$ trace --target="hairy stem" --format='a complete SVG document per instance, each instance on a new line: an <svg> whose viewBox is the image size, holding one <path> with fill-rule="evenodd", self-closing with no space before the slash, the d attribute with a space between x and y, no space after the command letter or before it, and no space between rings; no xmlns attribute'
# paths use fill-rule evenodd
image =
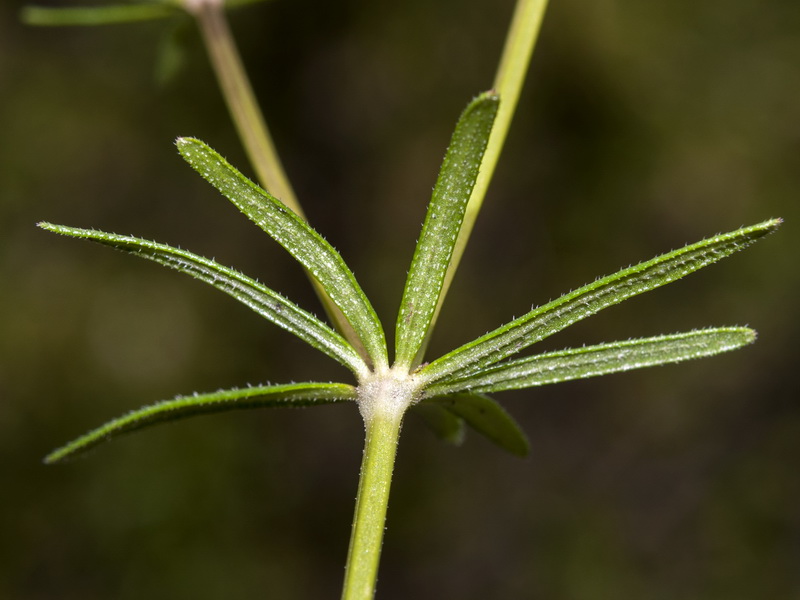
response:
<svg viewBox="0 0 800 600"><path fill-rule="evenodd" d="M362 463L354 518L348 554L342 600L370 600L374 596L392 475L401 423L403 414L381 415L367 421L366 439Z"/></svg>
<svg viewBox="0 0 800 600"><path fill-rule="evenodd" d="M215 73L236 128L261 185L301 217L305 218L304 214L281 163L236 47L226 19L223 4L220 0L184 0L186 9L196 18ZM308 275L327 314L337 329L369 364L370 358L353 328L316 279Z"/></svg>
<svg viewBox="0 0 800 600"><path fill-rule="evenodd" d="M378 371L360 381L357 392L357 402L366 427L366 437L354 518L348 554L342 600L370 600L374 595L393 468L402 419L405 412L419 397L418 385L414 378L404 369Z"/></svg>

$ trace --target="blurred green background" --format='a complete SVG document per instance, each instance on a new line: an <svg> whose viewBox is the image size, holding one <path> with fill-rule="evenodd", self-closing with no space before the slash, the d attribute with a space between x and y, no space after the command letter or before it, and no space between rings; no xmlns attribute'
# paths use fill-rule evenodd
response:
<svg viewBox="0 0 800 600"><path fill-rule="evenodd" d="M800 120L800 4L795 0L558 0L549 9L520 108L487 203L443 313L430 353L433 357L593 278L706 236L780 215L787 219L782 231L747 251L686 280L604 312L541 345L550 348L721 325L749 324L761 333L756 346L703 361L497 396L531 436L532 453L524 461L504 454L473 434L460 449L442 445L412 416L404 426L377 595L380 599L787 599L800 597L800 411L798 407ZM0 502L0 597L17 599L336 598L341 582L364 432L354 405L202 417L125 438L64 466L44 467L40 458L54 447L115 415L176 394L267 382L348 378L347 372L230 299L181 275L94 245L52 236L33 227L40 219L172 242L242 270L317 312L317 303L296 263L182 163L171 142L177 135L197 135L250 174L195 32L186 24L166 22L88 29L33 29L18 23L19 0L0 5ZM291 178L312 223L342 252L386 323L391 324L431 188L454 121L469 98L491 84L513 1L446 0L391 3L276 0L231 13L232 25ZM172 79L157 75L158 54L170 34L185 41L185 65Z"/></svg>

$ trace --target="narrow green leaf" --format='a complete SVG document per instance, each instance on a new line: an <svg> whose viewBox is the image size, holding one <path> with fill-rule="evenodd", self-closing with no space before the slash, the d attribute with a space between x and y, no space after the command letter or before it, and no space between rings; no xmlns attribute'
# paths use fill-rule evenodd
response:
<svg viewBox="0 0 800 600"><path fill-rule="evenodd" d="M445 407L435 403L425 402L420 402L411 407L410 412L420 417L429 429L442 441L455 445L460 445L463 441L465 434L464 420L456 415Z"/></svg>
<svg viewBox="0 0 800 600"><path fill-rule="evenodd" d="M431 404L443 406L465 421L471 427L497 445L511 453L520 456L526 456L530 450L527 438L515 421L499 404L489 397L475 393L458 393L444 396L436 396L423 400L419 405Z"/></svg>
<svg viewBox="0 0 800 600"><path fill-rule="evenodd" d="M742 327L732 327L700 330L684 333L637 339L553 352L505 362L461 379L447 380L430 387L429 394L446 394L466 390L483 393L525 388L596 376L705 357L736 349L751 343L756 339L756 331Z"/></svg>
<svg viewBox="0 0 800 600"><path fill-rule="evenodd" d="M26 6L22 8L20 15L21 20L28 25L41 26L94 26L135 22L167 18L179 12L177 7L165 4L148 3L146 4L109 5L87 7L54 8L34 6Z"/></svg>
<svg viewBox="0 0 800 600"><path fill-rule="evenodd" d="M253 221L281 245L316 278L353 327L376 367L385 369L388 365L385 336L378 318L352 273L336 250L302 219L277 199L246 178L212 149L202 142L191 138L179 138L176 145L187 162Z"/></svg>
<svg viewBox="0 0 800 600"><path fill-rule="evenodd" d="M185 396L143 407L107 423L55 450L45 457L44 462L50 464L78 454L102 442L126 433L132 432L154 424L177 420L196 415L251 408L278 407L300 407L355 399L355 387L345 384L323 383L301 383L285 385L263 386L224 390L212 393Z"/></svg>
<svg viewBox="0 0 800 600"><path fill-rule="evenodd" d="M80 229L40 222L39 226L49 231L73 237L92 240L158 263L190 275L213 286L238 300L265 318L293 334L352 370L359 377L368 373L368 367L348 342L313 315L304 311L282 296L256 281L232 269L220 265L216 262L170 246L133 237L117 235L95 230Z"/></svg>
<svg viewBox="0 0 800 600"><path fill-rule="evenodd" d="M423 347L442 290L442 286L463 219L466 206L472 192L498 107L499 99L492 93L484 93L473 100L463 112L457 124L441 168L418 243L415 250L405 287L396 325L396 365L410 368Z"/></svg>
<svg viewBox="0 0 800 600"><path fill-rule="evenodd" d="M779 218L713 237L654 258L597 280L536 309L513 321L449 353L419 370L418 377L431 383L447 378L465 377L518 352L534 343L554 334L578 321L629 298L669 283L745 248L758 239L774 231L782 223Z"/></svg>

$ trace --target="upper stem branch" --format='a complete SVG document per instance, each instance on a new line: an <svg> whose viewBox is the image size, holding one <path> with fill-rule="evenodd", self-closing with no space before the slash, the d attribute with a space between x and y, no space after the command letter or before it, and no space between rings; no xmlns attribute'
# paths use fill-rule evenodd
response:
<svg viewBox="0 0 800 600"><path fill-rule="evenodd" d="M538 37L548 0L518 0L515 9L503 52L494 81L493 89L501 100L477 179L468 203L460 232L454 247L450 264L446 274L439 301L428 332L432 331L447 292L463 253L486 194L502 150L521 93L534 47ZM414 362L420 363L427 343L427 339Z"/></svg>
<svg viewBox="0 0 800 600"><path fill-rule="evenodd" d="M494 91L500 96L500 104L477 180L472 193L450 266L448 282L452 278L483 202L505 142L527 73L534 47L537 40L548 1L544 0L518 0L506 40L503 53L494 82Z"/></svg>
<svg viewBox="0 0 800 600"><path fill-rule="evenodd" d="M195 2L192 12L196 18L214 70L239 136L260 182L272 195L278 198L300 216L304 216L296 196L289 182L254 94L229 28L221 2Z"/></svg>

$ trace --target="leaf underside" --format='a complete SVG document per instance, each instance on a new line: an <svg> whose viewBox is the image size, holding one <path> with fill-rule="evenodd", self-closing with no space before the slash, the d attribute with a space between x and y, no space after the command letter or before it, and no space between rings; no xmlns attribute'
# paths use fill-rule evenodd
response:
<svg viewBox="0 0 800 600"><path fill-rule="evenodd" d="M440 440L453 445L461 445L465 436L465 425L464 420L455 414L446 407L435 403L425 402L420 402L410 408L410 412L420 417L425 424L434 434Z"/></svg>
<svg viewBox="0 0 800 600"><path fill-rule="evenodd" d="M562 296L459 348L434 361L416 372L419 377L430 384L440 381L461 378L480 371L569 326L578 321L629 298L669 283L745 248L758 239L774 231L782 223L778 218L707 239L622 270Z"/></svg>
<svg viewBox="0 0 800 600"><path fill-rule="evenodd" d="M310 383L262 386L225 390L211 393L180 397L141 408L109 422L51 452L45 459L45 463L54 463L83 452L100 443L126 433L132 432L154 424L172 421L197 415L252 408L287 406L296 407L330 403L355 399L355 387L344 384Z"/></svg>
<svg viewBox="0 0 800 600"><path fill-rule="evenodd" d="M193 168L263 230L282 246L312 274L347 319L363 343L366 350L376 367L388 366L388 360L384 332L375 312L352 273L336 250L302 219L277 199L248 179L203 142L190 138L179 138L176 144L182 155Z"/></svg>
<svg viewBox="0 0 800 600"><path fill-rule="evenodd" d="M498 96L485 92L470 103L460 117L445 156L432 196L419 240L416 247L405 286L396 326L396 366L408 368L415 363L427 337L440 296L444 280L472 190L474 186L499 104Z"/></svg>
<svg viewBox="0 0 800 600"><path fill-rule="evenodd" d="M56 233L97 242L155 262L190 275L230 295L265 318L293 334L352 370L357 375L363 375L367 370L367 366L349 343L328 326L313 315L303 310L287 299L256 281L232 269L223 266L213 261L174 247L137 238L98 231L74 228L46 223L39 223L40 227Z"/></svg>
<svg viewBox="0 0 800 600"><path fill-rule="evenodd" d="M500 447L517 456L524 456L528 454L529 444L525 435L510 415L495 401L487 396L475 393L459 393L445 396L437 396L423 400L419 405L424 406L429 404L443 406L462 419L465 423Z"/></svg>

